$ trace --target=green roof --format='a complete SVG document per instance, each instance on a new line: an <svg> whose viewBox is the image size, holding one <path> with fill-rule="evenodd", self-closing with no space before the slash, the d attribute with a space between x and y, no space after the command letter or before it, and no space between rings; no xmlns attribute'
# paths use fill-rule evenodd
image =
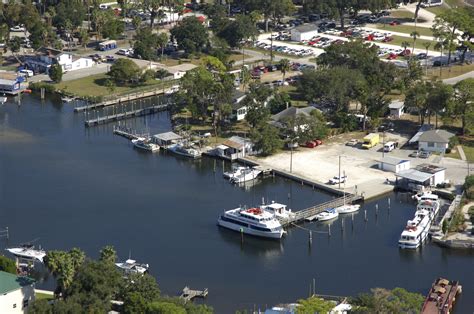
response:
<svg viewBox="0 0 474 314"><path fill-rule="evenodd" d="M24 286L33 284L35 282L32 278L26 277L21 277L2 271L0 271L0 294L3 294L11 292L19 289Z"/></svg>

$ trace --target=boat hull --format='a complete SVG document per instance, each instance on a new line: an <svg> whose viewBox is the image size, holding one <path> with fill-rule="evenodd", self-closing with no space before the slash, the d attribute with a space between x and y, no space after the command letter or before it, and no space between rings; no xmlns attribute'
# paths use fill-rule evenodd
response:
<svg viewBox="0 0 474 314"><path fill-rule="evenodd" d="M225 228L246 234L254 236L259 237L274 239L281 239L284 233L283 229L279 231L266 232L253 229L252 228L239 225L235 224L231 222L223 221L220 217L217 222L218 225Z"/></svg>

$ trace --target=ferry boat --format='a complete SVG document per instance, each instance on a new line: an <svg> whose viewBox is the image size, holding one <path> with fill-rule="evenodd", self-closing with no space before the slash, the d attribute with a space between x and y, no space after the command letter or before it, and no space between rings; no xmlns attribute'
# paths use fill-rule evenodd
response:
<svg viewBox="0 0 474 314"><path fill-rule="evenodd" d="M256 169L250 168L242 170L240 174L230 179L232 183L242 183L256 179L259 175L260 175L261 171Z"/></svg>
<svg viewBox="0 0 474 314"><path fill-rule="evenodd" d="M41 249L35 249L33 245L23 245L19 247L9 248L5 249L15 256L22 259L35 261L35 260L40 262L43 263L43 259L46 255L46 252L40 248Z"/></svg>
<svg viewBox="0 0 474 314"><path fill-rule="evenodd" d="M339 215L339 213L334 209L336 208L329 208L331 209L327 209L320 213L316 215L306 218L307 221L311 221L315 220L320 221L328 221L334 219L336 219Z"/></svg>
<svg viewBox="0 0 474 314"><path fill-rule="evenodd" d="M431 213L426 210L422 209L416 211L415 216L413 220L409 220L405 228L402 232L398 243L400 248L415 249L422 245L422 244L427 238L432 219Z"/></svg>
<svg viewBox="0 0 474 314"><path fill-rule="evenodd" d="M433 284L426 298L422 307L421 314L447 314L451 313L454 304L456 299L457 294L462 293L462 287L458 281L452 281L442 278L438 278Z"/></svg>
<svg viewBox="0 0 474 314"><path fill-rule="evenodd" d="M131 141L135 147L140 149L152 152L156 152L159 151L160 147L159 145L152 143L149 139L141 137L140 137L136 139L132 139Z"/></svg>
<svg viewBox="0 0 474 314"><path fill-rule="evenodd" d="M334 209L340 214L346 214L355 212L359 210L360 209L360 205L358 204L350 205L352 204L346 204L336 208Z"/></svg>
<svg viewBox="0 0 474 314"><path fill-rule="evenodd" d="M223 174L224 178L231 179L237 176L241 175L244 170L248 168L246 167L235 165L233 165L231 171L225 172Z"/></svg>
<svg viewBox="0 0 474 314"><path fill-rule="evenodd" d="M186 146L180 143L169 146L168 148L171 152L180 155L196 159L201 157L201 152L195 149L190 147L186 147Z"/></svg>
<svg viewBox="0 0 474 314"><path fill-rule="evenodd" d="M276 219L275 215L258 207L252 208L241 207L226 211L218 218L217 224L222 227L254 236L276 239L281 239L285 232L279 221Z"/></svg>
<svg viewBox="0 0 474 314"><path fill-rule="evenodd" d="M149 264L140 264L135 261L135 260L128 258L125 262L121 262L115 263L116 266L127 274L134 273L139 274L143 274L147 272L149 268Z"/></svg>

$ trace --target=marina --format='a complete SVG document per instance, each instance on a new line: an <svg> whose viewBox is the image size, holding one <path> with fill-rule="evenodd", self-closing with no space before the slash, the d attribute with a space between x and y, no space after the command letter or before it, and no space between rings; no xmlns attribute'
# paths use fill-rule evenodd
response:
<svg viewBox="0 0 474 314"><path fill-rule="evenodd" d="M307 223L300 218L297 225L313 230L312 246L308 247L308 233L290 224L282 241L273 241L245 236L242 243L240 233L216 227L216 217L232 204L261 204L261 197L286 205L297 215L299 210L325 204L320 210L344 205L343 193L323 192L309 180L301 184L301 180L277 174L260 178L260 183L247 190L228 183L222 174L231 170L231 163L204 157L196 160L185 158L170 158L165 154L139 154L132 148L128 139L113 135L113 124L84 129L81 117L74 115L71 108L47 99L42 107L34 97L26 94L21 107L5 105L0 113L4 138L1 143L4 153L0 156L2 175L0 222L12 230L11 243L22 243L33 236L41 237L41 244L50 249L82 248L89 256L94 256L100 247L110 244L119 252L126 252L132 247L135 260L151 264L150 274L158 278L163 294L174 295L187 284L191 287L208 287L213 292L205 299L219 314L282 302L291 302L307 294L309 278L317 277L319 293L327 295L356 295L373 287L393 287L393 283L410 290L424 294L433 281L433 273L447 278L463 278L472 263L473 254L443 249L428 242L421 250L398 250L397 243L401 228L412 217L416 202L400 193L390 192L375 199L365 199L357 212L326 223ZM150 135L168 132L171 128L168 114L160 113L130 118L128 127L134 130L150 129ZM473 294L474 286L470 279L463 283L464 293L456 299L456 310L462 313L471 311L474 303L464 296ZM49 278L36 285L41 289L54 290L54 282ZM14 129L23 142L9 142L8 137ZM281 297L281 284L292 287ZM351 261L351 268L344 267L342 261ZM329 224L332 231L331 238L326 235ZM28 198L18 191L28 190ZM346 203L350 198L362 196L346 195ZM248 278L253 278L252 285L248 286ZM412 275L415 271L418 275L415 281ZM131 184L139 184L132 190ZM154 248L150 250L150 238Z"/></svg>
<svg viewBox="0 0 474 314"><path fill-rule="evenodd" d="M152 114L169 109L169 104L163 104L161 105L154 105L149 107L133 109L122 112L115 112L115 110L110 114L107 113L101 116L98 115L94 118L88 119L84 121L85 126L90 127L96 125L107 123L114 121L118 121L135 117L143 116Z"/></svg>

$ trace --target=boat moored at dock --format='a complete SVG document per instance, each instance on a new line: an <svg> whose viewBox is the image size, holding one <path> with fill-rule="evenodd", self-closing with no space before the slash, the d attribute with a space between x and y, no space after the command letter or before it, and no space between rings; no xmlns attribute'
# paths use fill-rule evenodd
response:
<svg viewBox="0 0 474 314"><path fill-rule="evenodd" d="M276 219L274 214L262 209L258 207L252 208L241 207L226 211L218 218L217 225L246 234L261 237L277 239L281 238L285 232L279 221Z"/></svg>
<svg viewBox="0 0 474 314"><path fill-rule="evenodd" d="M195 159L201 157L202 153L196 149L193 148L185 145L181 143L177 143L168 147L169 148L167 149L173 153L183 156L188 157Z"/></svg>
<svg viewBox="0 0 474 314"><path fill-rule="evenodd" d="M451 313L454 304L456 299L457 294L462 293L462 287L458 281L452 281L442 278L438 278L432 285L428 294L424 302L422 307L421 314L447 314Z"/></svg>
<svg viewBox="0 0 474 314"><path fill-rule="evenodd" d="M152 143L150 139L148 138L139 137L136 139L132 139L131 142L133 143L134 147L151 152L155 152L159 151L160 148L159 145Z"/></svg>
<svg viewBox="0 0 474 314"><path fill-rule="evenodd" d="M16 257L27 260L36 261L43 263L43 260L46 255L46 251L42 250L41 248L39 249L35 249L33 245L24 245L17 247L9 248L5 249Z"/></svg>
<svg viewBox="0 0 474 314"><path fill-rule="evenodd" d="M335 210L340 214L346 214L355 212L359 210L360 209L360 205L358 204L346 204L339 207L336 207Z"/></svg>
<svg viewBox="0 0 474 314"><path fill-rule="evenodd" d="M232 170L227 172L224 172L223 174L224 178L231 179L238 176L242 174L245 169L247 169L247 167L235 165L236 166L232 166Z"/></svg>
<svg viewBox="0 0 474 314"><path fill-rule="evenodd" d="M136 274L143 274L147 272L149 268L149 264L140 264L138 263L134 260L129 258L124 262L119 262L114 264L120 269L127 274L135 273Z"/></svg>
<svg viewBox="0 0 474 314"><path fill-rule="evenodd" d="M230 179L232 183L242 183L256 179L259 175L260 175L261 171L256 169L251 168L247 168L247 169L242 170L240 174L235 176Z"/></svg>
<svg viewBox="0 0 474 314"><path fill-rule="evenodd" d="M311 221L315 220L320 221L327 221L332 220L338 218L339 214L335 209L336 208L329 208L316 215L306 218L307 221Z"/></svg>
<svg viewBox="0 0 474 314"><path fill-rule="evenodd" d="M416 211L415 216L413 220L409 220L405 228L402 232L398 243L400 248L417 249L427 238L428 234L431 223L431 214L426 210L422 209Z"/></svg>

